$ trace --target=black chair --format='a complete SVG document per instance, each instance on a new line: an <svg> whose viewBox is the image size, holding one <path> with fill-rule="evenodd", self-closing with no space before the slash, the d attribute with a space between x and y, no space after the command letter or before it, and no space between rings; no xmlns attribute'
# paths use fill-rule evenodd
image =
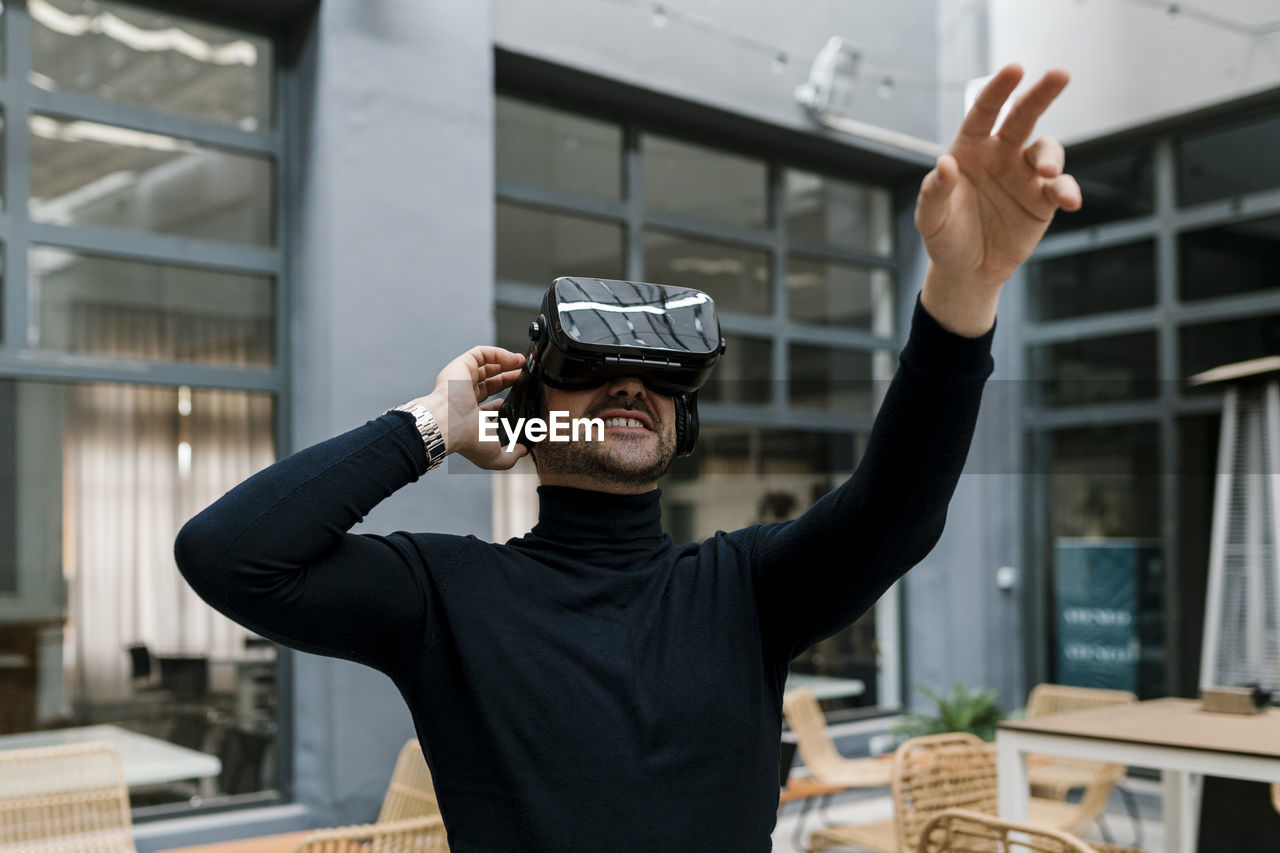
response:
<svg viewBox="0 0 1280 853"><path fill-rule="evenodd" d="M157 658L160 672L160 684L177 699L190 701L203 699L209 693L209 661L207 657L199 656L162 656Z"/></svg>
<svg viewBox="0 0 1280 853"><path fill-rule="evenodd" d="M230 795L252 793L264 790L265 774L265 760L274 739L272 735L233 727L226 730L219 752L222 768L219 778L219 786L222 793Z"/></svg>
<svg viewBox="0 0 1280 853"><path fill-rule="evenodd" d="M135 693L142 693L155 692L163 689L159 683L156 672L152 665L152 657L148 648L145 644L136 644L127 647L127 652L129 656L131 672L131 687Z"/></svg>

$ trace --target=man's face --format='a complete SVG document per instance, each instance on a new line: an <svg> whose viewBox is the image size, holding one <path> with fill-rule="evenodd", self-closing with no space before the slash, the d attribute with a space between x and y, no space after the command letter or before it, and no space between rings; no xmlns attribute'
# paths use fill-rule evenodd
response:
<svg viewBox="0 0 1280 853"><path fill-rule="evenodd" d="M675 407L672 397L647 389L638 377L620 377L592 389L567 391L545 386L545 418L550 411L566 411L570 418L602 418L605 422L604 441L540 442L534 452L540 473L589 477L624 487L636 487L654 484L667 471L675 454Z"/></svg>

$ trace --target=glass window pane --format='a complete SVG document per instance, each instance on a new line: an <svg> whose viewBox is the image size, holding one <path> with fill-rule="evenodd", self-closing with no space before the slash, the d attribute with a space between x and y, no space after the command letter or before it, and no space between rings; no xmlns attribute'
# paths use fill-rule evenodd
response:
<svg viewBox="0 0 1280 853"><path fill-rule="evenodd" d="M1028 301L1030 318L1037 321L1048 321L1128 309L1152 306L1155 302L1155 243L1144 242L1034 261L1028 265Z"/></svg>
<svg viewBox="0 0 1280 853"><path fill-rule="evenodd" d="M622 131L620 126L587 118L509 97L498 96L496 106L496 175L498 180L533 184L564 191L617 199L622 195Z"/></svg>
<svg viewBox="0 0 1280 853"><path fill-rule="evenodd" d="M1145 148L1134 151L1115 152L1080 158L1068 154L1067 170L1080 184L1083 200L1083 207L1075 212L1058 211L1050 225L1050 233L1062 232L1151 214L1154 210L1154 183L1153 160L1150 149Z"/></svg>
<svg viewBox="0 0 1280 853"><path fill-rule="evenodd" d="M537 317L538 310L533 308L522 308L498 305L495 310L496 345L514 352L526 353L531 342L528 336L528 324Z"/></svg>
<svg viewBox="0 0 1280 853"><path fill-rule="evenodd" d="M874 413L887 380L893 376L895 357L891 350L863 351L804 344L790 344L789 349L789 402L793 407L869 415Z"/></svg>
<svg viewBox="0 0 1280 853"><path fill-rule="evenodd" d="M67 728L98 726L108 740L116 731L144 741L146 787L130 791L133 806L188 803L208 785L204 804L211 805L228 795L261 792L275 787L276 649L214 611L184 583L173 560L173 542L182 523L211 501L274 460L274 399L265 393L119 384L69 384L0 380L0 472L0 527L13 533L0 538L0 565L6 565L19 618L0 622L0 653L7 661L0 680L0 727L7 749L55 743ZM169 742L209 754L202 760L166 754Z"/></svg>
<svg viewBox="0 0 1280 853"><path fill-rule="evenodd" d="M649 207L690 217L762 229L767 223L766 190L767 172L765 162L646 133L641 140L644 203Z"/></svg>
<svg viewBox="0 0 1280 853"><path fill-rule="evenodd" d="M623 229L617 225L498 202L496 206L496 271L498 280L525 282L548 288L555 278L562 276L581 276L614 279L623 278Z"/></svg>
<svg viewBox="0 0 1280 853"><path fill-rule="evenodd" d="M813 243L828 244L888 256L893 252L892 234L893 230L892 199L889 190L788 168L785 179L785 219L789 239Z"/></svg>
<svg viewBox="0 0 1280 853"><path fill-rule="evenodd" d="M793 321L854 329L885 336L893 336L895 304L892 271L885 269L806 259L793 256L788 258L787 279L788 317Z"/></svg>
<svg viewBox="0 0 1280 853"><path fill-rule="evenodd" d="M37 114L30 119L32 169L29 209L32 220L57 224L108 226L265 246L273 245L272 201L274 193L274 168L269 158L232 153L177 138L84 121L64 121Z"/></svg>
<svg viewBox="0 0 1280 853"><path fill-rule="evenodd" d="M765 252L701 240L663 232L646 231L644 235L645 279L654 283L695 288L708 293L713 299L719 312L766 315L772 311L772 297L769 276L768 256Z"/></svg>
<svg viewBox="0 0 1280 853"><path fill-rule="evenodd" d="M725 334L726 349L710 379L700 391L700 399L705 402L757 405L768 405L771 397L771 386L773 342L769 339Z"/></svg>
<svg viewBox="0 0 1280 853"><path fill-rule="evenodd" d="M1180 205L1190 205L1280 186L1280 161L1275 157L1276 140L1280 138L1280 116L1275 114L1241 124L1184 137L1176 142L1178 169L1178 195Z"/></svg>
<svg viewBox="0 0 1280 853"><path fill-rule="evenodd" d="M1179 330L1180 369L1183 379L1212 368L1280 353L1280 315L1272 314L1184 327Z"/></svg>
<svg viewBox="0 0 1280 853"><path fill-rule="evenodd" d="M1183 234L1179 236L1180 260L1180 297L1188 300L1203 299L1261 290L1280 286L1276 273L1280 268L1280 217L1273 217Z"/></svg>
<svg viewBox="0 0 1280 853"><path fill-rule="evenodd" d="M33 348L115 357L253 367L270 366L274 360L274 282L267 276L215 271L168 264L111 258L48 247L35 247L29 255Z"/></svg>
<svg viewBox="0 0 1280 853"><path fill-rule="evenodd" d="M1037 404L1048 408L1156 398L1158 394L1156 334L1153 330L1121 335L1090 338L1029 348L1031 375Z"/></svg>
<svg viewBox="0 0 1280 853"><path fill-rule="evenodd" d="M1050 433L1052 542L1050 565L1054 635L1053 673L1057 683L1134 691L1141 699L1164 695L1163 543L1160 538L1160 433L1155 423L1109 427L1067 429Z"/></svg>
<svg viewBox="0 0 1280 853"><path fill-rule="evenodd" d="M250 131L271 127L273 48L269 38L154 10L103 0L28 0L32 24L32 66L29 82L46 90L80 93L186 116L228 124Z"/></svg>

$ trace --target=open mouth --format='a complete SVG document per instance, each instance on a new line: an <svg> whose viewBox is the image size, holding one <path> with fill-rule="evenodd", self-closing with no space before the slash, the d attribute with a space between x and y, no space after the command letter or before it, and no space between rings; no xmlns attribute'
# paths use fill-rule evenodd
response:
<svg viewBox="0 0 1280 853"><path fill-rule="evenodd" d="M616 410L611 410L598 416L603 420L606 428L611 428L627 430L641 430L650 431L652 427L648 416L640 412Z"/></svg>
<svg viewBox="0 0 1280 853"><path fill-rule="evenodd" d="M615 427L632 428L645 430L649 429L641 422L633 418L609 418L604 419L605 427Z"/></svg>

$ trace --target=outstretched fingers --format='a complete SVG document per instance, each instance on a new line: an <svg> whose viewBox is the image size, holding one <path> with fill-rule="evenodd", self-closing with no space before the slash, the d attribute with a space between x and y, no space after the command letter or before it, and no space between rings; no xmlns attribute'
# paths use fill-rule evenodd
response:
<svg viewBox="0 0 1280 853"><path fill-rule="evenodd" d="M1065 69L1055 68L1049 70L1042 78L1015 103L999 131L998 136L1001 140L1012 145L1021 146L1029 139L1039 118L1062 91L1069 81L1069 74Z"/></svg>
<svg viewBox="0 0 1280 853"><path fill-rule="evenodd" d="M959 133L963 136L982 138L990 136L1004 104L1022 79L1023 71L1019 65L1013 64L1004 67L989 81L979 94L961 125Z"/></svg>

